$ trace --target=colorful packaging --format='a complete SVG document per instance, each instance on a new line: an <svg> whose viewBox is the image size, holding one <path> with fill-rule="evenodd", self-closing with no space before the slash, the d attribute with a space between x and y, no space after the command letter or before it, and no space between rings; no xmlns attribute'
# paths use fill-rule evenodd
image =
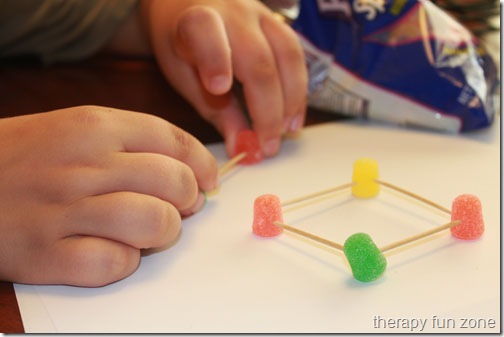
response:
<svg viewBox="0 0 504 337"><path fill-rule="evenodd" d="M340 114L396 123L402 125L452 132L468 131L487 127L491 124L499 107L497 66L473 34L444 11L427 0L301 0L292 26L299 34L305 52L309 75L309 106Z"/></svg>

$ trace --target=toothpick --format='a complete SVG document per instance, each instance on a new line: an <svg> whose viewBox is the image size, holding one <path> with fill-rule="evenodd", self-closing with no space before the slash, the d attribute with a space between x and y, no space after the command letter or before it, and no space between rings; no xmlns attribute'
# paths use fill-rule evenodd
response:
<svg viewBox="0 0 504 337"><path fill-rule="evenodd" d="M220 167L218 173L220 178L221 177L227 173L233 168L234 168L236 164L240 162L246 155L246 152L242 152L242 153L236 155Z"/></svg>
<svg viewBox="0 0 504 337"><path fill-rule="evenodd" d="M286 224L278 222L274 222L275 225L289 231L299 235L317 242L327 246L329 246L338 250L343 251L343 247L342 245L323 238L307 232L301 230L290 226Z"/></svg>
<svg viewBox="0 0 504 337"><path fill-rule="evenodd" d="M317 192L312 193L307 195L295 198L292 199L282 203L281 206L284 207L289 206L296 203L302 202L307 200L325 195L331 193L350 187L354 184L352 183L349 183L345 184L327 189Z"/></svg>
<svg viewBox="0 0 504 337"><path fill-rule="evenodd" d="M239 162L246 156L246 152L243 152L239 154L230 159L219 168L218 172L218 176L221 177L233 169L236 165ZM214 189L214 190L205 192L206 198L209 198L214 196L218 194L220 190L219 186Z"/></svg>
<svg viewBox="0 0 504 337"><path fill-rule="evenodd" d="M384 181L379 180L375 179L376 182L382 185L414 198L429 205L448 214L451 214L451 211L448 209L430 200L413 193L409 191Z"/></svg>
<svg viewBox="0 0 504 337"><path fill-rule="evenodd" d="M381 248L381 252L385 252L411 243L442 231L450 228L460 223L460 220L456 220L424 232L404 239L398 241L385 246Z"/></svg>

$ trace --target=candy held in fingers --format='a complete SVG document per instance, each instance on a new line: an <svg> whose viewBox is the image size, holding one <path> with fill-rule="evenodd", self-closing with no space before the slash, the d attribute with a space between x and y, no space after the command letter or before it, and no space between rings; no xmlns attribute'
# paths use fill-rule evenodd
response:
<svg viewBox="0 0 504 337"><path fill-rule="evenodd" d="M354 162L354 168L352 177L352 181L354 184L352 187L352 193L355 197L364 198L370 198L375 196L379 193L380 187L378 183L375 179L378 179L378 165L376 161L372 159L367 158L363 158Z"/></svg>
<svg viewBox="0 0 504 337"><path fill-rule="evenodd" d="M262 237L272 237L281 234L283 230L281 227L275 225L275 222L283 222L282 212L280 199L276 195L266 194L255 198L254 206L253 233Z"/></svg>
<svg viewBox="0 0 504 337"><path fill-rule="evenodd" d="M482 213L482 207L479 198L473 195L467 194L462 194L453 200L451 216L452 221L461 221L461 223L455 226L450 229L453 236L460 239L469 240L473 240L478 238L484 233L484 223Z"/></svg>
<svg viewBox="0 0 504 337"><path fill-rule="evenodd" d="M386 259L383 254L373 241L369 235L364 233L357 233L346 239L344 246L344 252L351 267L354 278L362 282L370 282L379 278L385 271L387 263Z"/></svg>
<svg viewBox="0 0 504 337"><path fill-rule="evenodd" d="M237 155L241 153L246 153L246 156L240 160L240 164L250 165L258 163L263 160L263 156L260 144L259 139L255 131L247 129L240 131L237 135L235 145L235 151L234 155Z"/></svg>

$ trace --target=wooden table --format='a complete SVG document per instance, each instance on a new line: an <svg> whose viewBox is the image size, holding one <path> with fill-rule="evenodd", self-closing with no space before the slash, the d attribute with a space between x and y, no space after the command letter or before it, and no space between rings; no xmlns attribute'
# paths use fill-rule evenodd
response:
<svg viewBox="0 0 504 337"><path fill-rule="evenodd" d="M0 63L0 118L39 112L80 105L99 105L154 114L164 118L193 134L204 143L217 142L223 140L215 129L198 115L191 106L178 95L166 82L152 59L119 59L111 57L99 56L81 63L43 67L30 60L12 61ZM0 282L0 333L22 333L24 330L12 282ZM341 116L310 110L307 117L307 125L340 119Z"/></svg>

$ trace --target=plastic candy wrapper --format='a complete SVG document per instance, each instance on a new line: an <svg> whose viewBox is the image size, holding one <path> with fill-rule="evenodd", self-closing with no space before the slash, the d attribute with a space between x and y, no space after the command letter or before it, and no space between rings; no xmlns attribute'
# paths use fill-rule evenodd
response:
<svg viewBox="0 0 504 337"><path fill-rule="evenodd" d="M493 121L499 107L499 82L495 63L474 35L443 10L428 0L272 0L265 3L291 20L291 25L299 34L304 50L309 73L309 92L308 103L311 107L340 114L390 122L397 124L451 132L462 132L488 127Z"/></svg>

